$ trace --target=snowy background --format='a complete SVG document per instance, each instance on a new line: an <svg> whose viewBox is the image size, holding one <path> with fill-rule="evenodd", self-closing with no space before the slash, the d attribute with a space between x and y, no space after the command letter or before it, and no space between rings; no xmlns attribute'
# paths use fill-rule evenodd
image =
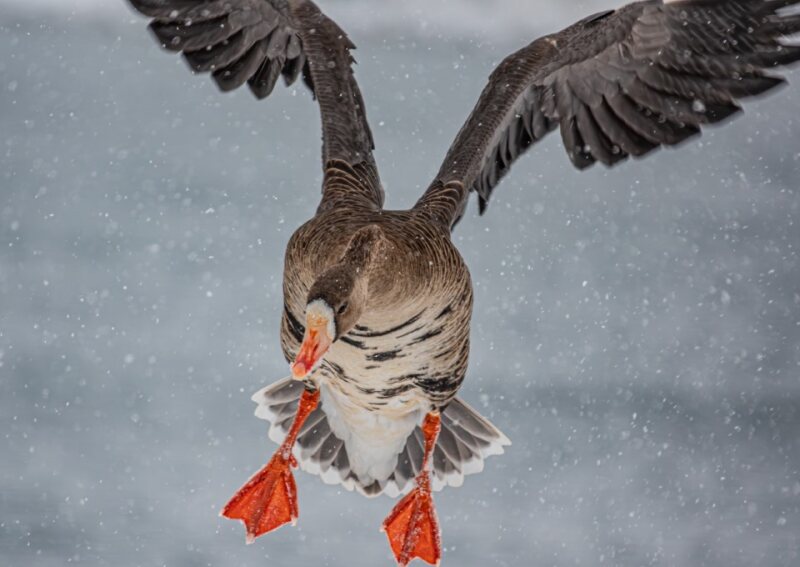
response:
<svg viewBox="0 0 800 567"><path fill-rule="evenodd" d="M278 342L282 253L291 231L314 212L320 184L318 112L302 87L282 89L260 104L245 91L221 97L208 78L192 77L179 57L163 53L122 0L0 0L0 566L370 566L391 564L389 548L377 527L393 505L388 498L366 500L299 473L301 523L245 546L242 525L216 517L228 497L275 449L266 438L266 424L252 417L251 392L287 373ZM458 228L456 237L477 285L470 372L462 392L515 441L505 456L492 459L484 473L438 495L447 565L796 566L800 561L800 159L799 88L790 88L747 106L745 117L686 146L608 171L574 172L555 135L522 159L499 189L485 218L472 213ZM365 94L390 207L409 207L430 180L496 61L523 44L614 1L478 0L320 1L359 45L357 75ZM788 76L800 88L800 72Z"/></svg>

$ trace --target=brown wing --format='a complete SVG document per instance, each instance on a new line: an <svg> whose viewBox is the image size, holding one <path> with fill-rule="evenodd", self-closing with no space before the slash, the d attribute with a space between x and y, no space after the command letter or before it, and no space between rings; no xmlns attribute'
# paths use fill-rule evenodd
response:
<svg viewBox="0 0 800 567"><path fill-rule="evenodd" d="M559 128L567 153L576 167L583 169L599 161L610 167L631 156L640 157L663 145L674 145L700 133L700 125L719 122L740 110L736 100L761 93L781 84L784 79L766 74L763 70L800 60L800 47L786 43L782 37L800 31L800 16L781 11L800 0L688 0L666 4L656 0L631 4L619 10L597 14L556 34L539 39L505 59L494 71L477 104L450 149L437 176L416 207L428 209L450 227L460 219L471 190L478 193L481 213L485 210L492 191L519 155L554 129Z"/></svg>
<svg viewBox="0 0 800 567"><path fill-rule="evenodd" d="M355 47L338 25L327 17L309 0L130 0L134 8L153 19L150 28L165 49L182 52L192 69L199 73L209 72L222 91L234 90L246 83L258 99L270 95L280 75L289 86L301 75L319 103L322 120L323 144L323 166L326 172L322 208L342 199L348 202L360 202L373 207L382 205L383 195L372 155L373 139L367 121L362 97L352 71L353 59L349 53Z"/></svg>

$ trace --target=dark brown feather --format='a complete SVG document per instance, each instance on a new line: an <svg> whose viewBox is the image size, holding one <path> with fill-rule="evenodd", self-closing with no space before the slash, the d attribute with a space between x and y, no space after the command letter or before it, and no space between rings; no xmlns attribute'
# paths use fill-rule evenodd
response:
<svg viewBox="0 0 800 567"><path fill-rule="evenodd" d="M764 69L800 61L800 47L787 43L783 36L800 31L800 16L778 11L797 4L800 0L772 1L746 0L696 0L665 4L658 0L648 0L592 16L558 33L540 39L506 58L493 72L475 108L454 141L435 180L416 206L426 208L437 207L452 226L463 213L464 202L434 205L443 190L456 184L478 193L482 213L494 189L519 155L559 123L564 146L575 167L584 169L598 160L611 167L629 155L642 156L659 146L677 144L699 133L701 125L719 122L739 112L738 100L765 92L781 84L782 78L765 75ZM519 136L518 119L525 116L526 137Z"/></svg>
<svg viewBox="0 0 800 567"><path fill-rule="evenodd" d="M154 19L149 27L166 50L182 52L192 69L199 73L209 72L222 91L232 91L247 83L257 98L265 98L272 92L279 76L283 75L286 83L291 84L302 74L306 85L310 88L320 107L323 136L322 162L325 172L343 163L346 170L362 167L370 172L367 182L348 184L345 193L353 193L353 200L377 209L383 204L383 194L372 154L374 146L361 93L353 75L351 50L355 47L341 28L326 16L309 0L129 0L135 9ZM342 186L332 189L324 184L321 209L329 208L331 201L342 202Z"/></svg>

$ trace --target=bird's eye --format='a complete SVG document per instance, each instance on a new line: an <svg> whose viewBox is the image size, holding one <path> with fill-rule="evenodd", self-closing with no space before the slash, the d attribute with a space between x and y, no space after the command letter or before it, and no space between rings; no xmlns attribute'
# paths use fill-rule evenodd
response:
<svg viewBox="0 0 800 567"><path fill-rule="evenodd" d="M348 302L344 302L339 308L337 312L339 315L343 314L346 310L348 306Z"/></svg>

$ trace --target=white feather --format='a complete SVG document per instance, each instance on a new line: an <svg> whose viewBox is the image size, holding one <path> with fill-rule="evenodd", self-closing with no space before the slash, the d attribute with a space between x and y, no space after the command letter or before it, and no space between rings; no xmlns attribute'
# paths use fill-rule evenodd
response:
<svg viewBox="0 0 800 567"><path fill-rule="evenodd" d="M351 471L367 486L374 481L383 482L389 478L397 465L398 456L405 446L407 438L422 421L423 413L419 407L402 416L395 415L385 416L379 412L366 410L357 405L334 389L321 384L321 397L331 430L336 436L344 441L348 453Z"/></svg>

